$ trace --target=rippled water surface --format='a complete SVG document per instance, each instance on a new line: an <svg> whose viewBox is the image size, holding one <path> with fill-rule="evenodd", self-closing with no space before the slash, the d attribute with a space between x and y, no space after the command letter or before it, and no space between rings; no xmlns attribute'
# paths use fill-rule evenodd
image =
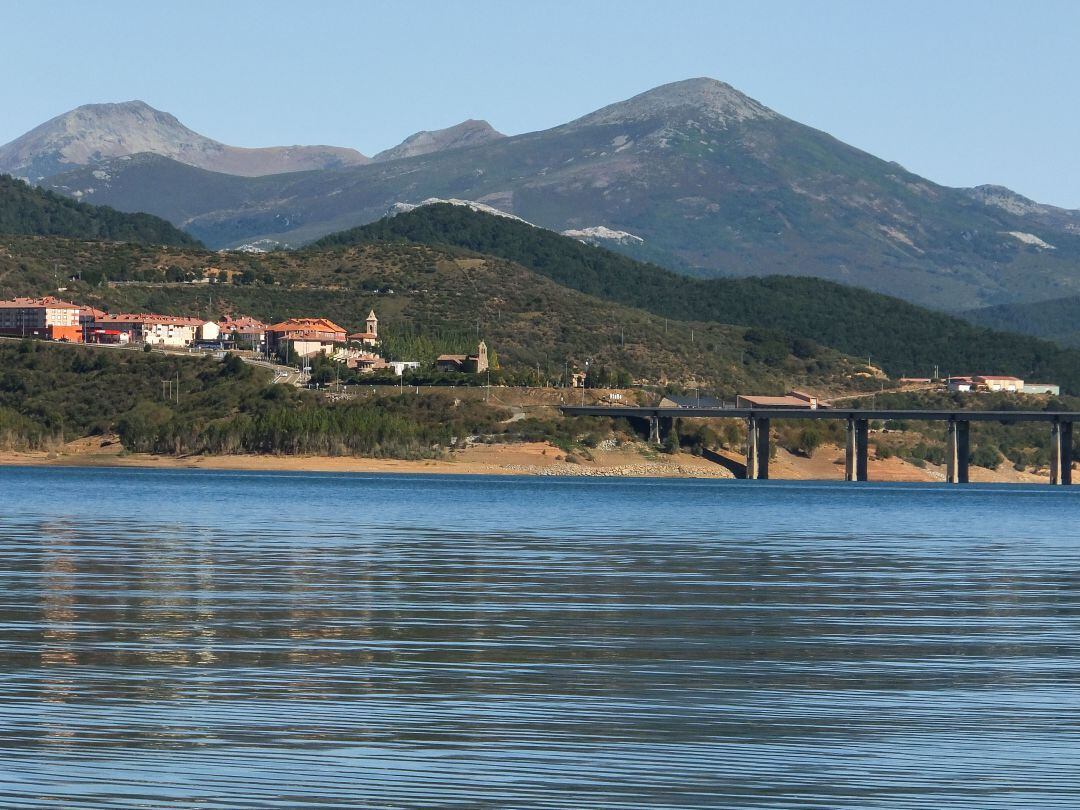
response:
<svg viewBox="0 0 1080 810"><path fill-rule="evenodd" d="M1080 502L1071 490L1030 488L278 474L8 468L0 477L0 808L423 808L1080 808Z"/></svg>

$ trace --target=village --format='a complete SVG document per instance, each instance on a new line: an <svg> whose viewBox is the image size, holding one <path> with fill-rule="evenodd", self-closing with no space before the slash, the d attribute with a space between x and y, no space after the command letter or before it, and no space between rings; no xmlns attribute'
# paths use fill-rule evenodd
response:
<svg viewBox="0 0 1080 810"><path fill-rule="evenodd" d="M390 374L399 377L422 366L419 360L386 359L380 353L379 321L373 309L369 312L362 331L353 333L329 319L320 317L297 317L269 325L251 317L224 317L217 322L199 318L149 313L107 313L98 309L50 297L0 300L0 336L83 344L140 347L165 350L235 351L245 356L308 369L315 358L324 357L362 374ZM489 369L488 349L484 340L478 340L475 354L442 354L433 361L436 372L478 374Z"/></svg>
<svg viewBox="0 0 1080 810"><path fill-rule="evenodd" d="M320 357L360 374L402 377L423 367L419 359L389 359L380 352L379 319L371 309L360 332L352 332L325 317L292 317L271 325L249 316L224 316L218 322L195 317L146 313L108 313L92 307L48 296L0 301L0 337L36 339L63 343L133 347L171 351L235 352L244 358L280 364L307 372ZM991 374L936 375L925 378L902 377L896 382L900 390L940 391L957 394L1002 393L1058 396L1061 388L1055 383L1027 381L1016 376ZM782 395L738 395L730 403L712 396L665 394L658 404L668 407L711 407L812 409L832 407L830 402L815 394L793 389ZM428 366L432 371L450 374L482 374L492 367L486 342L478 337L474 353L438 355ZM587 385L586 372L575 368L564 383L569 387L582 388ZM605 395L614 403L622 399L618 393ZM307 381L302 373L295 382Z"/></svg>

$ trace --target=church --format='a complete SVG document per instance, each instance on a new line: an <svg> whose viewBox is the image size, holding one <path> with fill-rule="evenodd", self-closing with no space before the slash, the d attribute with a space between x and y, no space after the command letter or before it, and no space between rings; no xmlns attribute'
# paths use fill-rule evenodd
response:
<svg viewBox="0 0 1080 810"><path fill-rule="evenodd" d="M473 355L440 355L436 360L436 370L443 371L470 373L483 373L489 369L488 350L485 342L481 340L478 345L477 353Z"/></svg>
<svg viewBox="0 0 1080 810"><path fill-rule="evenodd" d="M366 319L366 331L348 335L347 340L352 343L360 343L366 346L376 346L378 343L378 320L373 309L372 309Z"/></svg>

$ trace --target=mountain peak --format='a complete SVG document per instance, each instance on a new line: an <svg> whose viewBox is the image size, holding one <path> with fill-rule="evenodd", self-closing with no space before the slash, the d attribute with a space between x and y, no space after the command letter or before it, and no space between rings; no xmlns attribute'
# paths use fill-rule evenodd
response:
<svg viewBox="0 0 1080 810"><path fill-rule="evenodd" d="M55 117L0 148L0 170L35 182L76 167L99 163L105 160L143 153L162 155L196 167L225 173L252 176L354 165L367 162L367 158L352 149L322 146L271 147L249 149L229 146L199 134L185 126L172 114L159 110L139 99L122 102L86 104Z"/></svg>
<svg viewBox="0 0 1080 810"><path fill-rule="evenodd" d="M609 105L574 121L569 126L594 126L636 122L685 114L701 118L722 126L747 120L779 117L777 113L725 83L711 78L699 77L666 84L644 92L624 101Z"/></svg>
<svg viewBox="0 0 1080 810"><path fill-rule="evenodd" d="M501 139L505 136L497 131L486 120L468 119L458 124L441 130L418 132L408 137L400 144L375 155L373 161L385 161L399 159L477 145Z"/></svg>

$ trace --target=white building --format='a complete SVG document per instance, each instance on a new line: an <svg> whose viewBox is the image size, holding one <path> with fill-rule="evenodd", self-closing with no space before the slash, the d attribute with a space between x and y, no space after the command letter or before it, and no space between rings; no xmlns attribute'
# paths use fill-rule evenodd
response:
<svg viewBox="0 0 1080 810"><path fill-rule="evenodd" d="M1033 383L1025 382L1022 391L1026 394L1047 395L1060 396L1060 386L1056 384L1044 383Z"/></svg>
<svg viewBox="0 0 1080 810"><path fill-rule="evenodd" d="M417 361L388 361L387 365L392 368L396 376L402 376L405 370L418 370L421 364Z"/></svg>
<svg viewBox="0 0 1080 810"><path fill-rule="evenodd" d="M973 377L973 382L979 387L994 392L1022 392L1025 383L1022 379L1012 376L980 375Z"/></svg>
<svg viewBox="0 0 1080 810"><path fill-rule="evenodd" d="M131 342L142 342L149 345L172 348L180 348L188 346L196 340L197 332L206 322L196 318L148 314L109 314L96 319L95 324L102 328L127 332Z"/></svg>

